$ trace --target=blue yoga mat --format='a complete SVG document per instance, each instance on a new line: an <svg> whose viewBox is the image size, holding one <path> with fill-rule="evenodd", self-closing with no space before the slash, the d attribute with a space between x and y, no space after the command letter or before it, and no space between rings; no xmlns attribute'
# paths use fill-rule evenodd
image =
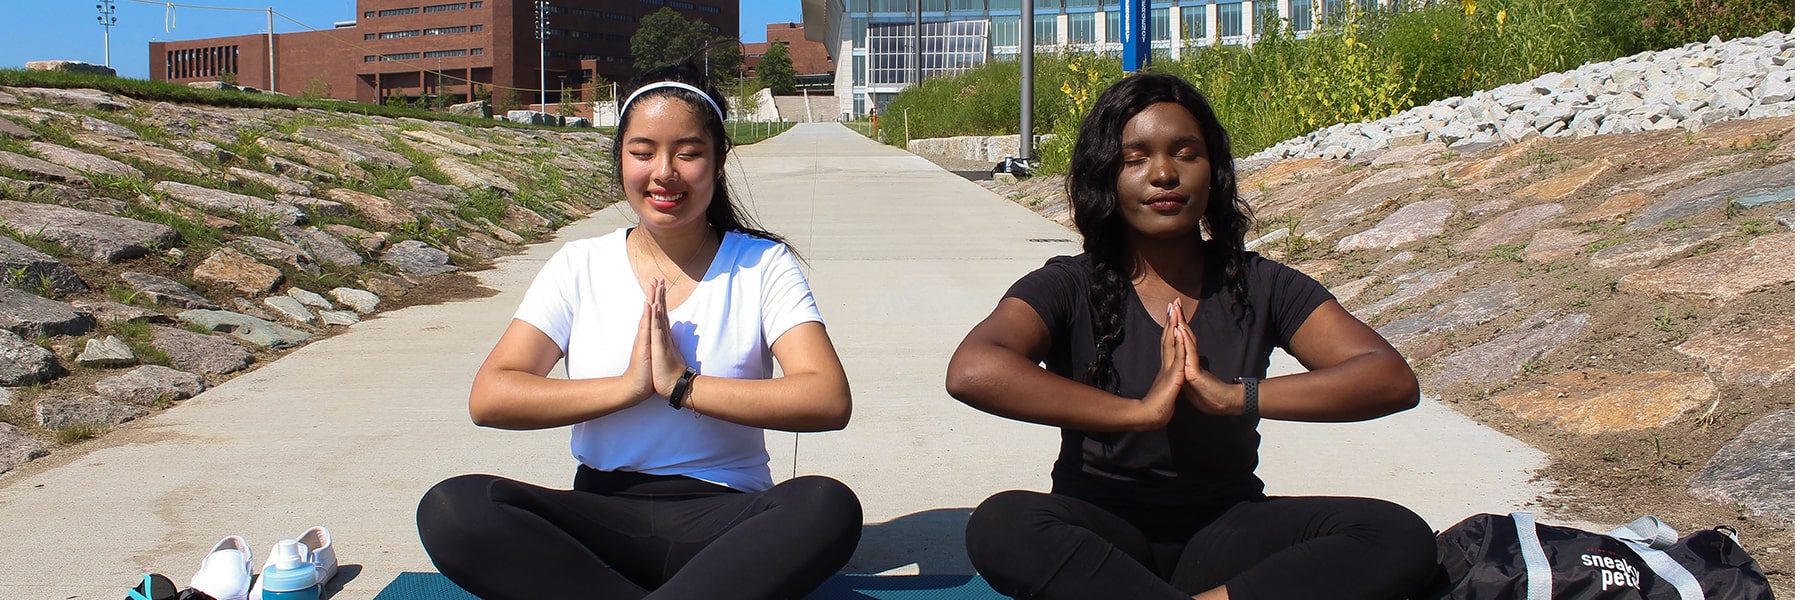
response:
<svg viewBox="0 0 1800 600"><path fill-rule="evenodd" d="M836 575L809 596L806 600L1005 600L1003 596L994 591L979 576L961 575L874 576L870 575ZM376 596L374 600L480 600L438 573L420 572L407 572L399 575Z"/></svg>

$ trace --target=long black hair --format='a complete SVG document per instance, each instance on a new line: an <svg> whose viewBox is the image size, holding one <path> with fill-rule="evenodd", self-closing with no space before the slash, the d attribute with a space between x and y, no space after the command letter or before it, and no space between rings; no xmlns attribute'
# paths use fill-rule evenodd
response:
<svg viewBox="0 0 1800 600"><path fill-rule="evenodd" d="M733 145L727 133L721 112L729 107L724 95L708 82L703 70L691 64L679 64L650 69L634 78L629 85L632 91L657 82L678 82L702 89L713 104L695 95L692 91L671 87L660 88L648 91L622 108L614 138L614 178L622 181L622 164L624 136L632 119L631 107L649 98L673 98L684 102L704 123L704 127L713 139L713 150L717 160L713 196L705 215L707 223L722 234L735 231L787 245L785 238L761 228L754 218L743 212L732 199L724 167L727 155Z"/></svg>
<svg viewBox="0 0 1800 600"><path fill-rule="evenodd" d="M1103 92L1081 124L1071 157L1067 187L1075 224L1083 238L1083 248L1093 266L1088 293L1093 325L1096 357L1084 376L1086 384L1112 390L1117 378L1111 355L1122 339L1126 298L1136 269L1126 245L1126 225L1120 213L1116 187L1123 163L1122 135L1127 122L1154 103L1177 103L1194 116L1201 129L1211 167L1211 188L1201 224L1207 238L1202 259L1224 268L1225 285L1237 305L1248 310L1248 287L1244 277L1244 235L1251 228L1250 208L1238 196L1229 138L1203 94L1179 77L1165 74L1143 74L1126 77Z"/></svg>

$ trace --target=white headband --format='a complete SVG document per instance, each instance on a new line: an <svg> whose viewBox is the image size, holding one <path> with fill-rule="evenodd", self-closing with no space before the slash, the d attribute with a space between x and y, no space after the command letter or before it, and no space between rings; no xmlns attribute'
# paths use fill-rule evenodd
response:
<svg viewBox="0 0 1800 600"><path fill-rule="evenodd" d="M708 94L699 88L685 83L674 81L660 81L642 86L630 95L620 109L621 115L626 113L631 103L647 92L661 88L675 88L693 92L705 100L714 110L721 120L725 120L721 108Z"/></svg>

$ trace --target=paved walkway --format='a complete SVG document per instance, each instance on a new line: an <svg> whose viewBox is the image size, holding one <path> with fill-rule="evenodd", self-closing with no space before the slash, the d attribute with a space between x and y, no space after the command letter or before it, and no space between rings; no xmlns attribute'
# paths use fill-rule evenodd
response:
<svg viewBox="0 0 1800 600"><path fill-rule="evenodd" d="M248 537L259 565L274 542L318 523L332 528L343 565L334 599L367 600L404 572L432 570L414 530L413 510L421 493L443 478L466 472L490 472L552 486L566 486L574 466L566 451L566 431L508 432L475 428L464 407L470 380L540 265L563 241L602 234L630 222L620 204L476 275L501 294L487 299L395 311L314 344L74 452L55 453L0 478L0 598L116 600L140 573L161 571L183 585L212 544L229 533ZM960 534L968 509L998 489L1045 488L1058 437L1053 429L1011 422L966 408L943 394L943 369L953 347L1014 280L1052 255L1077 252L1074 234L919 158L872 142L835 124L806 125L738 152L730 171L762 224L789 237L808 261L811 281L852 382L856 407L852 424L841 433L768 435L776 477L817 472L841 478L862 496L868 525L850 572L969 573ZM1522 506L1546 489L1527 480L1543 455L1441 407L1430 405L1395 417L1354 425L1265 424L1264 474L1273 493L1373 494L1408 504L1440 528L1475 512L1502 512Z"/></svg>

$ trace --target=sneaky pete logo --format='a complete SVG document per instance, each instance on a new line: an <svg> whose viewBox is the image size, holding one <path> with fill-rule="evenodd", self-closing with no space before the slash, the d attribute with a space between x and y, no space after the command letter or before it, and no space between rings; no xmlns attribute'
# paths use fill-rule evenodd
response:
<svg viewBox="0 0 1800 600"><path fill-rule="evenodd" d="M1628 587L1641 591L1640 583L1641 579L1640 571L1626 560L1617 557L1597 554L1582 554L1581 561L1584 566L1599 569L1603 584L1602 591L1608 591L1615 587Z"/></svg>

